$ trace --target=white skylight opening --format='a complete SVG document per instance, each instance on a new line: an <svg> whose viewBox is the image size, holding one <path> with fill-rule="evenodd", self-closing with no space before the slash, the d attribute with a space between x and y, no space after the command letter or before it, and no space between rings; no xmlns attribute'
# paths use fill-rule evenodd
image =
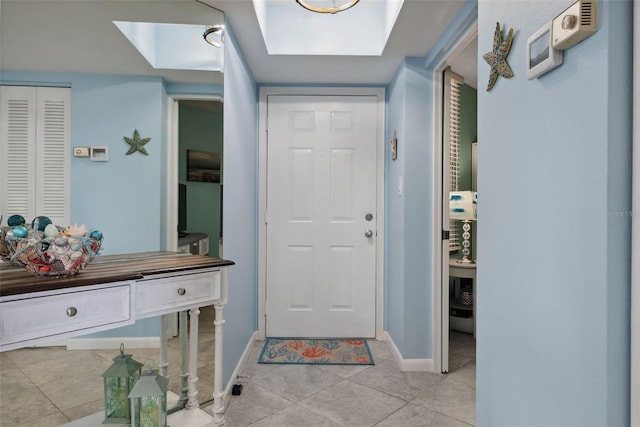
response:
<svg viewBox="0 0 640 427"><path fill-rule="evenodd" d="M223 48L216 48L205 42L203 35L207 27L203 25L114 21L114 23L118 28L145 58L154 69L204 70L209 71L223 71Z"/></svg>
<svg viewBox="0 0 640 427"><path fill-rule="evenodd" d="M314 13L301 7L293 0L252 0L268 53L272 55L338 55L361 56L381 56L401 8L404 0L361 0L354 6L344 11L333 14Z"/></svg>

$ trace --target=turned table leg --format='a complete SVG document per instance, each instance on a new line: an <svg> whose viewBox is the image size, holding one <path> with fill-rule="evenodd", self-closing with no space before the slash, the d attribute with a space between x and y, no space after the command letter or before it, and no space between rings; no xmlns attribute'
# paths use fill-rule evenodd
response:
<svg viewBox="0 0 640 427"><path fill-rule="evenodd" d="M188 313L186 310L179 313L179 335L180 357L181 368L180 371L180 396L178 401L178 405L180 408L184 408L188 400L189 382L189 370L188 347L189 343L188 326Z"/></svg>
<svg viewBox="0 0 640 427"><path fill-rule="evenodd" d="M224 307L227 303L228 291L228 268L221 268L221 297L219 303L214 305L215 312L214 329L215 338L214 345L214 386L213 395L214 399L213 412L213 425L217 427L221 427L225 425L224 412L225 408L224 399L225 393L223 381L223 326L225 322L224 317Z"/></svg>
<svg viewBox="0 0 640 427"><path fill-rule="evenodd" d="M224 418L223 414L224 410L224 405L223 372L223 348L222 344L223 340L223 326L225 322L223 315L224 304L215 304L215 313L214 328L215 332L214 353L214 390L213 395L214 399L213 412L213 422L215 426L224 426Z"/></svg>
<svg viewBox="0 0 640 427"><path fill-rule="evenodd" d="M167 335L168 321L168 315L160 315L160 352L159 373L166 378L169 378L168 371L168 348L167 343L168 339Z"/></svg>
<svg viewBox="0 0 640 427"><path fill-rule="evenodd" d="M187 409L199 408L197 384L198 379L197 372L198 340L198 324L200 311L199 308L194 308L189 311L190 317L190 332L189 340L190 344L189 357L189 389L188 394Z"/></svg>

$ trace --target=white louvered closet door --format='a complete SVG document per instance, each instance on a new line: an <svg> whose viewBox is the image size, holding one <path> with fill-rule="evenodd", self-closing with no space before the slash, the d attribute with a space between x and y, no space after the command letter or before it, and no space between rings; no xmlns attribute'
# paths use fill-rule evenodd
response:
<svg viewBox="0 0 640 427"><path fill-rule="evenodd" d="M459 157L460 135L460 89L464 82L463 78L452 72L449 67L444 73L444 105L443 109L444 117L444 140L445 168L448 164L448 183L445 176L445 187L450 191L458 191L460 171ZM461 249L459 224L454 220L449 220L449 253ZM443 214L448 216L449 204L449 195L447 191L443 200Z"/></svg>
<svg viewBox="0 0 640 427"><path fill-rule="evenodd" d="M0 174L0 213L6 218L13 214L20 214L29 220L38 215L49 216L55 224L66 226L70 223L70 88L10 86L1 86L0 91L0 160L2 167Z"/></svg>

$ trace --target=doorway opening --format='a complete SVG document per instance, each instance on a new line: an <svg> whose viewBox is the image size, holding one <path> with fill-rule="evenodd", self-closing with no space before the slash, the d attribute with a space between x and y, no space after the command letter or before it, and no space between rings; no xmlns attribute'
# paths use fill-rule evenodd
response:
<svg viewBox="0 0 640 427"><path fill-rule="evenodd" d="M223 104L221 96L197 95L169 97L168 123L169 129L169 142L167 146L165 185L164 191L166 198L165 210L166 214L165 245L166 250L174 251L178 250L198 255L222 256L222 214L223 122Z"/></svg>
<svg viewBox="0 0 640 427"><path fill-rule="evenodd" d="M178 148L179 152L178 181L179 193L178 208L178 250L192 254L219 257L222 250L222 214L223 120L222 102L214 100L178 100L179 113L178 122Z"/></svg>
<svg viewBox="0 0 640 427"><path fill-rule="evenodd" d="M478 147L477 130L477 70L478 66L477 25L473 25L438 66L434 68L434 79L438 79L436 85L436 122L442 125L436 132L436 141L441 141L440 185L442 209L436 226L444 232L439 251L441 270L437 292L437 306L435 367L437 371L445 373L461 369L475 370L475 336L477 313L474 303L478 289L476 282L476 262L461 262L468 250L467 259L476 261L479 255L475 252L476 220L471 220L465 224L460 220L450 218L450 196L473 200L477 190L477 151Z"/></svg>

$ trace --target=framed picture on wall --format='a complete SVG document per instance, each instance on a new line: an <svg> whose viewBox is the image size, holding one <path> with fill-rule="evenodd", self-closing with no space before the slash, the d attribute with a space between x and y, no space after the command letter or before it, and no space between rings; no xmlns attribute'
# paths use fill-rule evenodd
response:
<svg viewBox="0 0 640 427"><path fill-rule="evenodd" d="M190 181L220 183L220 176L221 172L220 165L220 156L218 153L206 152L194 150L187 150L187 180Z"/></svg>

